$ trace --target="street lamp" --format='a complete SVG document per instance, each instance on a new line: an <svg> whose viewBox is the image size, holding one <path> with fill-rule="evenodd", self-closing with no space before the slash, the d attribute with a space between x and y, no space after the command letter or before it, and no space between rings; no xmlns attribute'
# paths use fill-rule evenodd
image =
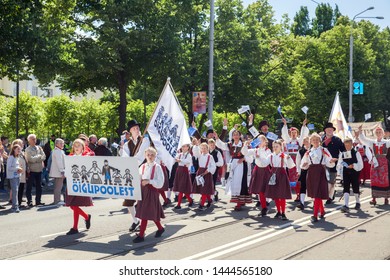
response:
<svg viewBox="0 0 390 280"><path fill-rule="evenodd" d="M353 35L353 23L356 18L369 18L384 19L384 17L376 16L378 17L357 17L360 15L369 10L373 10L374 8L375 7L370 7L365 10L355 15L352 20L352 23L350 35L350 53L349 82L349 107L348 122L353 122L354 118L352 114L352 105L353 85L353 46L354 42Z"/></svg>

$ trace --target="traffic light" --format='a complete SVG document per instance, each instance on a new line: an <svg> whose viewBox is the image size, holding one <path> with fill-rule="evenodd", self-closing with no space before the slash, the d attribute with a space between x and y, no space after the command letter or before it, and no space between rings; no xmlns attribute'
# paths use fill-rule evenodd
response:
<svg viewBox="0 0 390 280"><path fill-rule="evenodd" d="M364 84L361 82L354 82L353 87L354 87L353 89L353 93L356 95L363 95L364 91Z"/></svg>

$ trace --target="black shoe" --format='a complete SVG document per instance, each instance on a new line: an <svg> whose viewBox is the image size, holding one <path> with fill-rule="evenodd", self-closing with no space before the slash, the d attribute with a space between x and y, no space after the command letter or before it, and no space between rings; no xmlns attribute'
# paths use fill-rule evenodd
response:
<svg viewBox="0 0 390 280"><path fill-rule="evenodd" d="M315 216L311 216L311 218L310 219L312 223L318 222L318 218Z"/></svg>
<svg viewBox="0 0 390 280"><path fill-rule="evenodd" d="M188 207L192 207L194 203L193 200L191 200L188 205Z"/></svg>
<svg viewBox="0 0 390 280"><path fill-rule="evenodd" d="M181 206L178 205L173 208L175 209L181 209Z"/></svg>
<svg viewBox="0 0 390 280"><path fill-rule="evenodd" d="M91 216L92 215L88 214L88 218L89 219L85 220L86 229L89 229L91 225Z"/></svg>
<svg viewBox="0 0 390 280"><path fill-rule="evenodd" d="M256 207L260 207L261 205L260 201L258 201L255 206Z"/></svg>
<svg viewBox="0 0 390 280"><path fill-rule="evenodd" d="M348 207L344 205L344 206L341 207L341 212L344 213L348 213L349 211L349 207Z"/></svg>
<svg viewBox="0 0 390 280"><path fill-rule="evenodd" d="M6 207L5 207L1 205L0 204L0 209L6 209Z"/></svg>
<svg viewBox="0 0 390 280"><path fill-rule="evenodd" d="M355 208L353 209L358 210L362 209L361 208L361 204L360 203L356 203Z"/></svg>
<svg viewBox="0 0 390 280"><path fill-rule="evenodd" d="M32 202L28 202L27 206L30 208L34 207L33 203Z"/></svg>
<svg viewBox="0 0 390 280"><path fill-rule="evenodd" d="M267 208L270 204L269 202L266 202L266 203Z"/></svg>
<svg viewBox="0 0 390 280"><path fill-rule="evenodd" d="M293 201L296 202L300 202L300 198L299 197L295 197L297 198Z"/></svg>
<svg viewBox="0 0 390 280"><path fill-rule="evenodd" d="M267 215L268 208L263 208L261 211L261 216L263 217Z"/></svg>
<svg viewBox="0 0 390 280"><path fill-rule="evenodd" d="M374 205L375 207L376 203L376 199L374 197L369 203L371 204L369 205Z"/></svg>
<svg viewBox="0 0 390 280"><path fill-rule="evenodd" d="M178 197L179 196L175 195L174 202L178 202Z"/></svg>
<svg viewBox="0 0 390 280"><path fill-rule="evenodd" d="M38 202L37 201L36 206L44 206L45 204L46 203Z"/></svg>
<svg viewBox="0 0 390 280"><path fill-rule="evenodd" d="M321 220L325 220L325 214L321 214L320 217Z"/></svg>
<svg viewBox="0 0 390 280"><path fill-rule="evenodd" d="M304 204L303 204L300 202L297 206L297 208L303 211L304 209Z"/></svg>
<svg viewBox="0 0 390 280"><path fill-rule="evenodd" d="M155 238L158 238L162 236L162 235L165 231L165 229L163 228L160 230L156 231L155 236Z"/></svg>
<svg viewBox="0 0 390 280"><path fill-rule="evenodd" d="M133 243L139 243L144 241L144 237L142 237L138 235L137 236L133 241Z"/></svg>
<svg viewBox="0 0 390 280"><path fill-rule="evenodd" d="M162 206L165 207L166 207L170 204L171 204L170 198L169 200L168 198L166 202L164 202Z"/></svg>
<svg viewBox="0 0 390 280"><path fill-rule="evenodd" d="M206 208L203 206L199 205L199 207L195 210L200 211L204 211Z"/></svg>
<svg viewBox="0 0 390 280"><path fill-rule="evenodd" d="M71 228L66 234L67 235L71 235L79 233L78 229Z"/></svg>
<svg viewBox="0 0 390 280"><path fill-rule="evenodd" d="M136 230L140 225L140 221L137 222L139 223L133 223L129 229L130 232L132 232Z"/></svg>
<svg viewBox="0 0 390 280"><path fill-rule="evenodd" d="M282 213L281 215L281 219L284 220L288 220L285 214L286 213Z"/></svg>
<svg viewBox="0 0 390 280"><path fill-rule="evenodd" d="M217 202L219 200L218 193L217 191L216 194L214 196L214 201Z"/></svg>
<svg viewBox="0 0 390 280"><path fill-rule="evenodd" d="M276 212L278 213L273 217L276 219L278 219L282 217L282 214L280 212Z"/></svg>
<svg viewBox="0 0 390 280"><path fill-rule="evenodd" d="M333 203L333 199L329 198L328 198L325 203L327 205L332 204Z"/></svg>
<svg viewBox="0 0 390 280"><path fill-rule="evenodd" d="M209 200L206 206L208 208L210 208L212 203L212 200Z"/></svg>

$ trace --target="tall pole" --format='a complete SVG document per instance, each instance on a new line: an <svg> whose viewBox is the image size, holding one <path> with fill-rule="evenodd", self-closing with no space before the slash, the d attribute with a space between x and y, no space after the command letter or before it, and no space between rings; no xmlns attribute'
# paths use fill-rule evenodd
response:
<svg viewBox="0 0 390 280"><path fill-rule="evenodd" d="M352 106L353 88L353 46L354 42L352 30L353 27L351 27L350 42L350 56L349 75L349 107L348 122L352 123L353 121L354 123L354 118L352 112Z"/></svg>
<svg viewBox="0 0 390 280"><path fill-rule="evenodd" d="M212 122L213 118L213 110L214 88L213 75L214 53L214 0L210 0L210 25L209 46L209 79L208 90L209 88L208 97L209 97L208 104L208 117L211 122Z"/></svg>
<svg viewBox="0 0 390 280"><path fill-rule="evenodd" d="M19 89L20 91L19 84L19 69L17 72L16 90L16 133L15 137L18 138L19 136Z"/></svg>

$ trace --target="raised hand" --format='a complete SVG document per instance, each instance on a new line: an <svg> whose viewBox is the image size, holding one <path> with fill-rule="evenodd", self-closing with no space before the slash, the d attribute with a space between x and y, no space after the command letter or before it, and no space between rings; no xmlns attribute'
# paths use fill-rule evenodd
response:
<svg viewBox="0 0 390 280"><path fill-rule="evenodd" d="M228 126L228 122L227 118L224 118L223 122L223 126Z"/></svg>
<svg viewBox="0 0 390 280"><path fill-rule="evenodd" d="M285 126L286 124L287 126L287 121L283 116L282 120Z"/></svg>
<svg viewBox="0 0 390 280"><path fill-rule="evenodd" d="M303 122L303 126L306 126L307 122L307 118L305 118Z"/></svg>

